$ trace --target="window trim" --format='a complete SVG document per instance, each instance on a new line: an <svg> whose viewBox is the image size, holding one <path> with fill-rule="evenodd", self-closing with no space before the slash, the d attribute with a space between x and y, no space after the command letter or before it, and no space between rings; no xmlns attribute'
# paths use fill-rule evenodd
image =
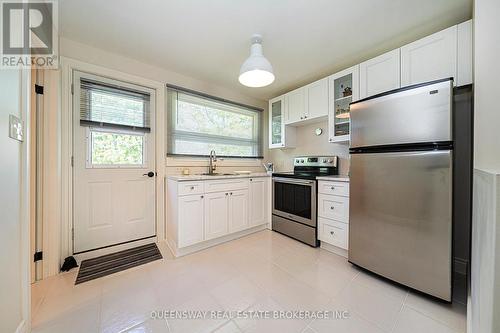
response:
<svg viewBox="0 0 500 333"><path fill-rule="evenodd" d="M110 128L94 127L90 126L86 128L86 169L147 169L148 167L147 145L148 135L149 133L120 129ZM92 132L108 133L115 134L131 135L140 136L143 138L142 145L142 164L92 164L92 140L91 138Z"/></svg>
<svg viewBox="0 0 500 333"><path fill-rule="evenodd" d="M168 141L172 139L173 135L172 131L169 131L170 127L167 122L173 121L175 117L171 114L172 110L169 109L168 91L174 91L179 93L183 93L197 97L220 103L225 104L233 108L238 107L246 109L249 111L260 112L259 119L258 139L260 136L260 142L258 142L261 154L253 156L218 155L218 157L229 159L263 159L264 147L264 109L229 100L211 95L185 88L170 84L166 84L166 101L167 110L165 120L167 121L166 130L166 157L179 158L185 157L190 158L207 158L211 155L205 154L194 154L172 153L168 152L170 143ZM233 138L235 142L256 142L252 140ZM197 136L197 135L213 137L215 135L194 133L193 136ZM184 132L182 131L173 131L176 132Z"/></svg>

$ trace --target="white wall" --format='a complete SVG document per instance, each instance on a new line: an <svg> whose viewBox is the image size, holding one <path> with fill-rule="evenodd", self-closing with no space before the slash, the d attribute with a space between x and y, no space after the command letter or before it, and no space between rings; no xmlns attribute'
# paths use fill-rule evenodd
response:
<svg viewBox="0 0 500 333"><path fill-rule="evenodd" d="M474 9L474 26L475 118L474 129L475 133L473 217L471 266L471 296L469 300L468 325L470 333L487 333L500 332L500 264L500 108L498 100L500 70L500 0L475 0Z"/></svg>
<svg viewBox="0 0 500 333"><path fill-rule="evenodd" d="M347 174L349 170L349 143L328 143L328 123L325 119L325 121L298 127L296 129L296 148L288 149L272 149L269 153L269 158L275 165L275 169L278 171L289 171L293 170L293 158L297 156L322 155L335 155L339 156L339 174ZM323 129L323 134L317 137L314 130L318 127Z"/></svg>
<svg viewBox="0 0 500 333"><path fill-rule="evenodd" d="M253 106L259 107L264 109L264 128L266 134L267 132L267 101L260 100L246 96L227 88L213 85L166 69L153 66L127 57L123 55L108 52L61 37L60 44L60 55L115 70L153 80L167 84L172 84L229 100ZM188 168L192 173L197 172L205 172L208 165L208 159L203 159L170 158L166 160L166 174L177 174L181 173L183 169ZM221 172L237 169L241 170L264 171L260 161L255 160L251 161L231 160L227 159L218 163ZM267 135L264 134L264 147L267 147ZM235 84L239 84L237 81L237 73L235 73ZM218 69L214 67L214 72Z"/></svg>
<svg viewBox="0 0 500 333"><path fill-rule="evenodd" d="M475 0L474 44L475 106L475 138L474 168L486 170L500 170L500 105L499 100L500 60L500 0Z"/></svg>
<svg viewBox="0 0 500 333"><path fill-rule="evenodd" d="M27 215L28 210L24 203L26 196L23 181L24 177L23 156L26 156L25 145L8 137L9 121L9 114L14 115L23 120L23 114L22 110L25 106L22 97L23 81L19 70L0 70L0 149L2 156L0 163L0 210L1 214L0 225L0 307L0 332L14 332L20 327L27 324L27 303L29 303L28 288L28 248L29 244Z"/></svg>

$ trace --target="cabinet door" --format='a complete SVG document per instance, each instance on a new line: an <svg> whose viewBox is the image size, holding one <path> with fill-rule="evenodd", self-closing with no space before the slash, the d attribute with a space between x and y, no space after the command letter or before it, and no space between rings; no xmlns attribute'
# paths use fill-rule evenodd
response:
<svg viewBox="0 0 500 333"><path fill-rule="evenodd" d="M457 64L457 73L456 86L461 86L473 83L473 50L472 41L473 37L472 28L472 20L470 20L457 25L457 41L458 45Z"/></svg>
<svg viewBox="0 0 500 333"><path fill-rule="evenodd" d="M287 111L288 117L285 123L292 123L297 122L304 119L306 115L306 90L304 86L291 92L285 95L286 97Z"/></svg>
<svg viewBox="0 0 500 333"><path fill-rule="evenodd" d="M329 142L345 142L350 140L350 103L359 99L359 65L356 65L333 75L329 77L329 114L328 118L329 138Z"/></svg>
<svg viewBox="0 0 500 333"><path fill-rule="evenodd" d="M249 184L249 206L250 226L254 226L259 225L266 223L267 209L268 211L267 203L269 199L268 196L268 186L266 178L251 178Z"/></svg>
<svg viewBox="0 0 500 333"><path fill-rule="evenodd" d="M229 199L229 232L236 232L248 228L249 224L248 213L248 198L249 200L248 190L239 190L230 192Z"/></svg>
<svg viewBox="0 0 500 333"><path fill-rule="evenodd" d="M328 94L328 78L324 78L313 83L307 86L307 106L306 115L307 119L322 117L326 117L328 114L328 101L329 103Z"/></svg>
<svg viewBox="0 0 500 333"><path fill-rule="evenodd" d="M207 240L223 236L228 233L228 200L229 192L217 192L215 193L206 194L205 199L205 240Z"/></svg>
<svg viewBox="0 0 500 333"><path fill-rule="evenodd" d="M414 42L406 45L401 48L401 85L404 86L426 82L440 79L453 77L456 85L457 71L457 26L454 26Z"/></svg>
<svg viewBox="0 0 500 333"><path fill-rule="evenodd" d="M178 197L178 209L179 213L178 220L178 246L179 248L195 244L204 240L204 200L203 195L189 195L185 196Z"/></svg>
<svg viewBox="0 0 500 333"><path fill-rule="evenodd" d="M269 148L280 148L285 146L285 129L284 125L285 115L285 100L283 96L274 99L269 101Z"/></svg>
<svg viewBox="0 0 500 333"><path fill-rule="evenodd" d="M374 58L366 61L360 64L360 99L391 90L396 89L400 87L400 50L396 49Z"/></svg>

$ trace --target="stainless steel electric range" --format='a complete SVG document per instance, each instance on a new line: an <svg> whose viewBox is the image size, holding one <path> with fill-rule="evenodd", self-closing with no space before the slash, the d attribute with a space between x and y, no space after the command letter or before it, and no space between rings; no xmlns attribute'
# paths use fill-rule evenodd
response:
<svg viewBox="0 0 500 333"><path fill-rule="evenodd" d="M314 247L318 247L319 243L317 236L317 182L316 177L321 176L338 175L338 160L337 156L307 156L294 158L294 170L291 172L281 172L273 173L273 193L272 226L273 230L293 238Z"/></svg>

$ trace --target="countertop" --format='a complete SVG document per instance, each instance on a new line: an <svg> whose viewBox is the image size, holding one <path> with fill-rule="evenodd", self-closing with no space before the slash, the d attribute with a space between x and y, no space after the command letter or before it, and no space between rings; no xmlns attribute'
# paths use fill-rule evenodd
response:
<svg viewBox="0 0 500 333"><path fill-rule="evenodd" d="M345 175L333 175L331 176L320 176L315 178L318 180L336 181L346 182L349 182L349 176Z"/></svg>
<svg viewBox="0 0 500 333"><path fill-rule="evenodd" d="M264 172L258 173L242 174L220 175L195 175L197 174L189 175L171 175L166 178L176 181L192 181L211 180L224 179L247 178L268 177L272 176Z"/></svg>

